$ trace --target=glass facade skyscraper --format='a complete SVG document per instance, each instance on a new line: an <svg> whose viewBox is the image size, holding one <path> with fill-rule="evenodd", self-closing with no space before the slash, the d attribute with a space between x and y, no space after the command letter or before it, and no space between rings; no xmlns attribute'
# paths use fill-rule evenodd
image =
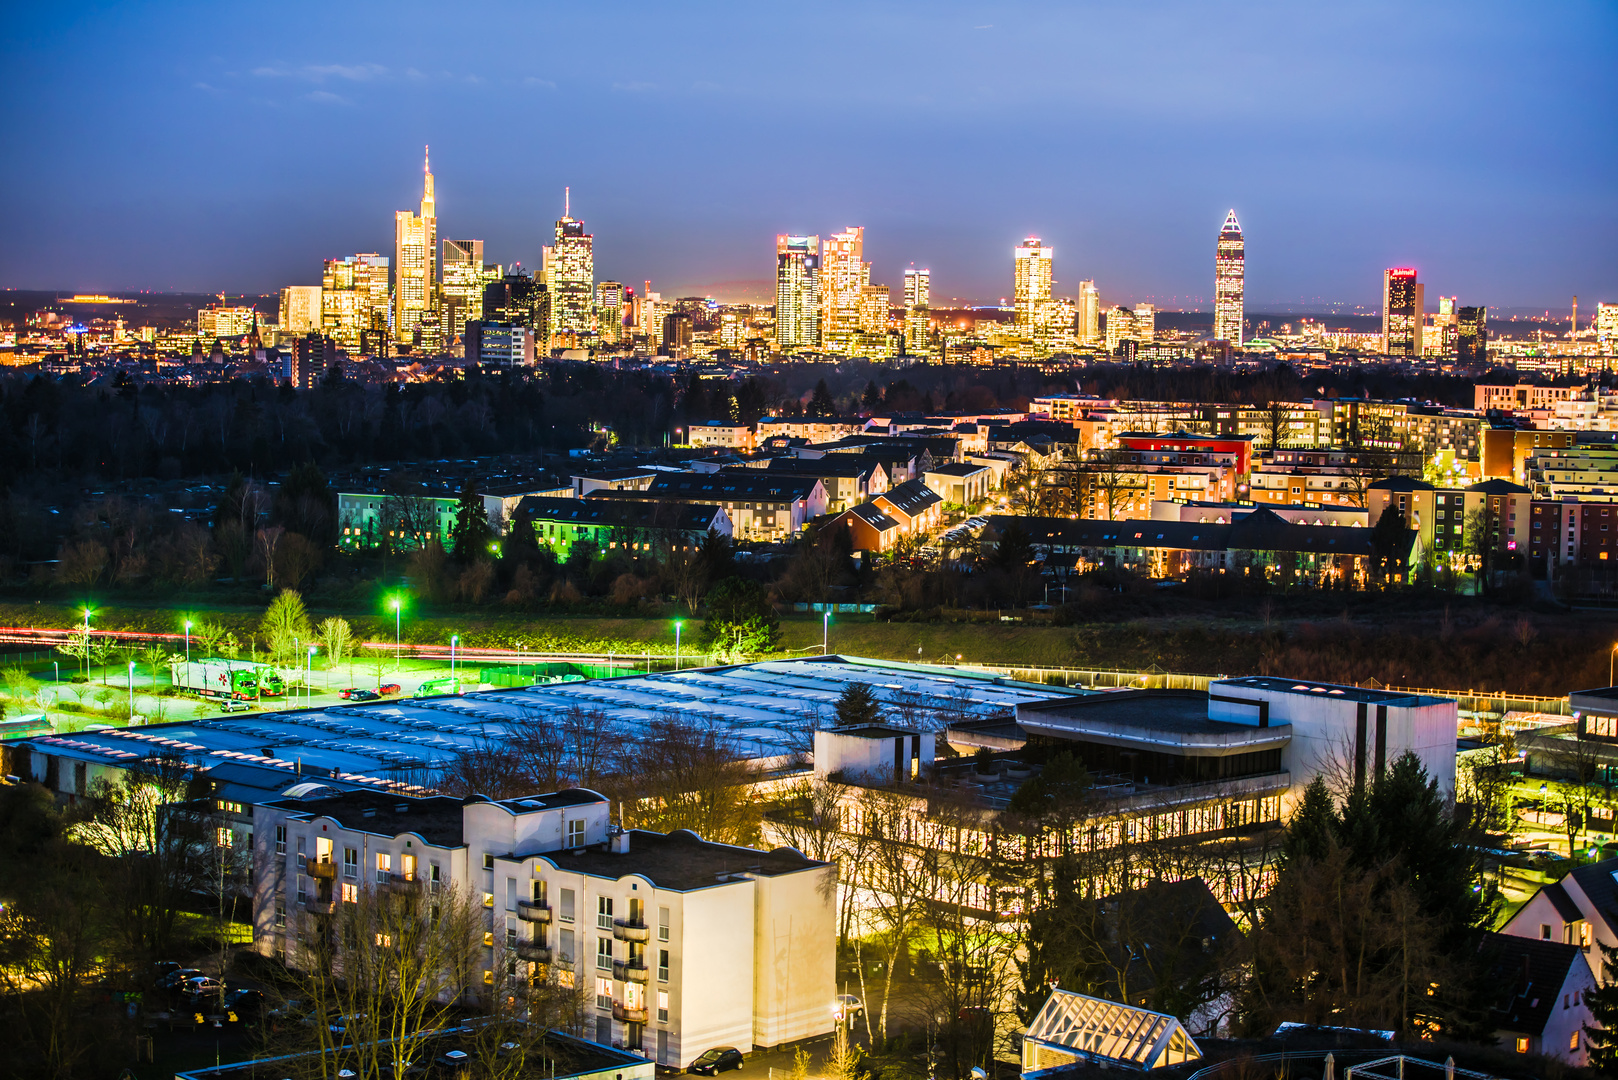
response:
<svg viewBox="0 0 1618 1080"><path fill-rule="evenodd" d="M1385 271L1384 282L1382 333L1384 354L1400 356L1422 356L1423 308L1422 299L1423 289L1417 279L1417 271L1412 268L1390 268Z"/></svg>
<svg viewBox="0 0 1618 1080"><path fill-rule="evenodd" d="M437 292L437 230L434 185L429 159L424 156L424 186L419 216L409 211L396 212L395 281L393 303L392 335L395 343L417 347L425 351L435 351L439 346L439 328L436 310Z"/></svg>
<svg viewBox="0 0 1618 1080"><path fill-rule="evenodd" d="M820 241L818 236L798 236L781 234L777 236L777 269L775 307L775 331L777 348L783 352L818 348L820 343Z"/></svg>
<svg viewBox="0 0 1618 1080"><path fill-rule="evenodd" d="M1229 341L1233 347L1243 343L1244 308L1245 252L1244 237L1234 209L1230 209L1216 240L1216 269L1213 336L1216 340Z"/></svg>

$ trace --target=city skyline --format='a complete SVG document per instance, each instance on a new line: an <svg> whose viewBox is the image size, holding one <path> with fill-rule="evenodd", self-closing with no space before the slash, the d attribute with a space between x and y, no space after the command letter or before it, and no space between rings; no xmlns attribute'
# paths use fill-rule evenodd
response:
<svg viewBox="0 0 1618 1080"><path fill-rule="evenodd" d="M657 282L664 292L762 300L772 292L770 238L863 224L873 281L899 294L906 265L930 267L935 303L1011 299L1003 247L1031 234L1060 250L1056 294L1093 279L1105 299L1211 307L1205 234L1233 206L1255 244L1246 286L1248 308L1305 300L1372 306L1386 266L1412 266L1448 291L1490 306L1561 306L1570 295L1618 295L1617 136L1598 118L1618 79L1600 62L1618 35L1610 5L1567 5L1554 20L1503 6L1439 5L1400 14L1412 32L1391 42L1380 32L1392 7L1367 3L1328 13L1170 5L1154 16L1103 8L850 8L693 20L650 10L628 21L564 9L498 9L444 24L429 39L403 31L414 19L362 5L304 19L259 26L233 12L192 19L185 7L80 13L69 35L42 13L20 12L7 30L6 114L18 131L33 123L32 102L53 101L53 116L118 116L84 137L94 151L21 156L7 179L9 218L0 225L0 286L98 291L138 289L268 293L286 282L312 283L324 258L387 249L386 215L420 200L410 175L423 142L434 145L441 234L484 238L489 262L537 266L568 185L591 224L601 276ZM813 85L780 80L770 58L783 45L823 52L859 29ZM560 144L543 133L511 139L507 116L605 115ZM1112 41L1080 65L1027 64L1062 41ZM594 45L530 54L522 33L487 34L491 24ZM783 167L776 131L813 150L811 168ZM631 132L650 133L653 166L625 166ZM1034 149L1010 199L1012 147ZM1551 170L1538 159L1547 144L1576 148ZM837 149L859 168L823 168ZM1498 244L1500 222L1511 225L1511 250ZM1217 68L1222 93L1202 93Z"/></svg>

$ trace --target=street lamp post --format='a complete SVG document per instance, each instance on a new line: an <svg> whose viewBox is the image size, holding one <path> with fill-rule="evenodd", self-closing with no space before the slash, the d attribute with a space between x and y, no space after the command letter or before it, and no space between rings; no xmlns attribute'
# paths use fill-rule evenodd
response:
<svg viewBox="0 0 1618 1080"><path fill-rule="evenodd" d="M310 645L307 650L306 673L305 672L306 708L312 704L312 688L310 684L312 677L312 662L317 650L315 645Z"/></svg>
<svg viewBox="0 0 1618 1080"><path fill-rule="evenodd" d="M135 661L128 661L128 683L129 705L129 722L132 727L134 717L133 708L133 691L135 671Z"/></svg>
<svg viewBox="0 0 1618 1080"><path fill-rule="evenodd" d="M458 681L456 681L456 659L458 643L458 635L452 635L451 675L452 682L454 682L458 690Z"/></svg>
<svg viewBox="0 0 1618 1080"><path fill-rule="evenodd" d="M189 663L189 635L193 624L191 620L186 620L184 624L185 632L185 654L186 662Z"/></svg>
<svg viewBox="0 0 1618 1080"><path fill-rule="evenodd" d="M823 656L829 655L829 623L830 611L823 612Z"/></svg>
<svg viewBox="0 0 1618 1080"><path fill-rule="evenodd" d="M86 682L89 678L89 637L90 633L89 622L91 611L88 607L83 608L84 622L84 666Z"/></svg>
<svg viewBox="0 0 1618 1080"><path fill-rule="evenodd" d="M400 602L396 597L392 601L392 606L396 616L396 671L400 669L402 665L401 638L401 607Z"/></svg>
<svg viewBox="0 0 1618 1080"><path fill-rule="evenodd" d="M674 625L676 640L676 650L675 654L676 666L676 671L680 671L680 647L681 621L675 620Z"/></svg>
<svg viewBox="0 0 1618 1080"><path fill-rule="evenodd" d="M1614 661L1618 656L1618 643L1615 643L1609 655L1609 687L1614 685Z"/></svg>

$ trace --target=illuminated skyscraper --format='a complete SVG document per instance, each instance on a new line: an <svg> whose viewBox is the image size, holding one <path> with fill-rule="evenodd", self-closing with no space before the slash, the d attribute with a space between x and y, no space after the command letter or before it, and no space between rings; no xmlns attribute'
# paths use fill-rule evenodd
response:
<svg viewBox="0 0 1618 1080"><path fill-rule="evenodd" d="M322 327L322 286L288 286L281 289L279 311L279 333L284 339L295 335L300 337L312 331L319 331Z"/></svg>
<svg viewBox="0 0 1618 1080"><path fill-rule="evenodd" d="M775 316L776 347L783 352L817 348L820 343L820 261L818 236L778 235Z"/></svg>
<svg viewBox="0 0 1618 1080"><path fill-rule="evenodd" d="M1076 315L1078 343L1082 346L1092 346L1100 342L1100 310L1099 295L1093 280L1083 280L1080 284Z"/></svg>
<svg viewBox="0 0 1618 1080"><path fill-rule="evenodd" d="M1243 343L1245 248L1243 235L1235 212L1231 208L1220 230L1216 243L1216 270L1213 337L1239 347Z"/></svg>
<svg viewBox="0 0 1618 1080"><path fill-rule="evenodd" d="M1034 338L1038 336L1037 329L1042 321L1043 307L1051 298L1053 249L1043 246L1039 238L1030 236L1014 250L1014 323L1020 336Z"/></svg>
<svg viewBox="0 0 1618 1080"><path fill-rule="evenodd" d="M1594 326L1597 339L1605 353L1618 346L1618 303L1598 303Z"/></svg>
<svg viewBox="0 0 1618 1080"><path fill-rule="evenodd" d="M550 300L550 334L584 334L593 330L594 318L593 237L584 231L584 222L570 218L570 191L565 195L564 216L555 223L554 245L544 249L543 277Z"/></svg>
<svg viewBox="0 0 1618 1080"><path fill-rule="evenodd" d="M466 322L483 320L483 293L486 285L501 278L501 266L483 264L483 240L451 240L445 239L441 248L442 282L440 289L440 322L443 341L447 344L463 333Z"/></svg>
<svg viewBox="0 0 1618 1080"><path fill-rule="evenodd" d="M608 343L618 343L622 337L624 314L623 310L625 290L623 284L615 281L604 281L596 285L596 295L595 299L597 328L602 340Z"/></svg>
<svg viewBox="0 0 1618 1080"><path fill-rule="evenodd" d="M919 307L930 308L930 270L911 267L904 271L904 305L907 310Z"/></svg>
<svg viewBox="0 0 1618 1080"><path fill-rule="evenodd" d="M851 227L828 238L823 244L820 276L821 298L821 345L827 351L848 355L854 350L856 336L859 332L859 315L862 289L870 283L870 266L863 261L863 227Z"/></svg>
<svg viewBox="0 0 1618 1080"><path fill-rule="evenodd" d="M437 232L434 184L430 163L424 152L424 185L419 217L408 210L396 212L395 280L392 327L393 339L400 344L417 346L424 351L433 351L439 346L438 335L439 327L436 315L437 259Z"/></svg>
<svg viewBox="0 0 1618 1080"><path fill-rule="evenodd" d="M1486 307L1461 307L1457 314L1457 356L1461 363L1481 364L1486 362L1487 350Z"/></svg>
<svg viewBox="0 0 1618 1080"><path fill-rule="evenodd" d="M375 253L364 253L337 259L325 259L320 293L321 305L320 330L351 354L382 352L386 340L389 321L389 260Z"/></svg>
<svg viewBox="0 0 1618 1080"><path fill-rule="evenodd" d="M1388 355L1407 356L1420 356L1422 352L1422 333L1423 289L1417 280L1417 271L1412 268L1390 268L1385 271L1382 326L1383 352Z"/></svg>

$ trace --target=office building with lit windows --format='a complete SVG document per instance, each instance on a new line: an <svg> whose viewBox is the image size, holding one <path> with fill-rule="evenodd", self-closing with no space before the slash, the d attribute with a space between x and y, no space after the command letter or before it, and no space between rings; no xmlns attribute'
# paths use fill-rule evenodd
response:
<svg viewBox="0 0 1618 1080"><path fill-rule="evenodd" d="M585 231L584 223L571 217L569 203L562 218L555 223L554 244L543 249L543 279L550 302L548 333L551 338L561 334L584 335L594 330L593 236Z"/></svg>
<svg viewBox="0 0 1618 1080"><path fill-rule="evenodd" d="M817 348L820 343L820 260L818 236L797 236L777 235L777 260L775 306L775 332L777 348L783 352Z"/></svg>
<svg viewBox="0 0 1618 1080"><path fill-rule="evenodd" d="M1101 342L1100 329L1100 300L1098 291L1093 280L1080 281L1080 286L1076 309L1076 330L1078 344L1082 346L1092 346Z"/></svg>
<svg viewBox="0 0 1618 1080"><path fill-rule="evenodd" d="M624 310L625 288L622 283L614 281L604 281L597 284L595 297L597 329L602 341L609 344L616 344L622 339L624 326Z"/></svg>
<svg viewBox="0 0 1618 1080"><path fill-rule="evenodd" d="M392 336L394 344L422 351L437 351L440 329L437 313L437 250L438 244L434 184L429 161L424 158L424 186L419 215L407 210L395 212L395 284L393 298Z"/></svg>
<svg viewBox="0 0 1618 1080"><path fill-rule="evenodd" d="M280 295L278 329L283 338L298 336L322 329L322 286L288 286L283 288Z"/></svg>
<svg viewBox="0 0 1618 1080"><path fill-rule="evenodd" d="M820 276L821 298L821 345L828 351L847 355L854 350L860 329L859 320L862 291L870 282L870 265L863 261L863 227L851 227L827 238L823 245Z"/></svg>
<svg viewBox="0 0 1618 1080"><path fill-rule="evenodd" d="M836 868L785 848L767 851L707 842L691 832L626 831L612 825L610 802L592 790L576 789L499 801L342 790L313 779L290 787L286 797L254 807L254 948L266 955L289 955L298 937L332 932L338 908L372 889L418 889L469 896L485 916L484 983L493 983L499 964L521 964L521 973L580 989L596 1041L640 1051L662 1065L683 1069L709 1047L769 1048L830 1033L835 992Z"/></svg>
<svg viewBox="0 0 1618 1080"><path fill-rule="evenodd" d="M384 347L389 323L390 267L388 259L375 253L362 253L338 259L328 259L324 262L321 291L321 330L352 354L380 352Z"/></svg>
<svg viewBox="0 0 1618 1080"><path fill-rule="evenodd" d="M1416 270L1412 268L1388 268L1384 276L1382 333L1382 352L1388 355L1403 356L1421 356L1423 349L1422 333L1423 319L1423 286L1418 283Z"/></svg>
<svg viewBox="0 0 1618 1080"><path fill-rule="evenodd" d="M919 307L930 308L930 269L910 267L904 271L904 305L907 310Z"/></svg>
<svg viewBox="0 0 1618 1080"><path fill-rule="evenodd" d="M1598 343L1606 350L1611 350L1618 345L1618 303L1598 303L1594 327Z"/></svg>
<svg viewBox="0 0 1618 1080"><path fill-rule="evenodd" d="M447 344L463 334L467 323L482 320L484 288L501 277L501 266L483 263L483 240L456 240L444 239L441 248L442 283L440 287L440 319L442 340Z"/></svg>
<svg viewBox="0 0 1618 1080"><path fill-rule="evenodd" d="M1046 308L1050 300L1053 281L1053 248L1044 246L1038 237L1029 237L1014 249L1014 323L1018 336L1036 340L1041 337L1047 314Z"/></svg>
<svg viewBox="0 0 1618 1080"><path fill-rule="evenodd" d="M1487 361L1487 307L1477 306L1459 307L1456 318L1456 350L1458 358L1462 363L1481 364Z"/></svg>
<svg viewBox="0 0 1618 1080"><path fill-rule="evenodd" d="M1213 337L1239 347L1243 341L1244 307L1245 251L1244 237L1234 209L1230 209L1219 232L1216 243L1216 269Z"/></svg>

